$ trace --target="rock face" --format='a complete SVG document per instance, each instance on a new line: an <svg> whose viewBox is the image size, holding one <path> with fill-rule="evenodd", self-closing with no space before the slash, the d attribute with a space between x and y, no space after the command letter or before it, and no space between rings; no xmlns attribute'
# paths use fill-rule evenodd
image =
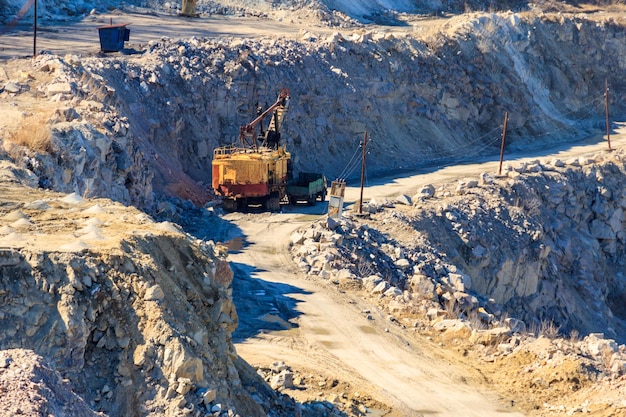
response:
<svg viewBox="0 0 626 417"><path fill-rule="evenodd" d="M2 350L20 347L36 352L45 362L24 352L41 372L47 372L48 383L72 393L56 399L67 407L74 395L80 397L73 412L68 409L62 413L50 396L43 395L41 410L60 415L94 415L98 411L110 416L139 415L207 415L216 407L230 415L264 416L265 412L244 390L236 365L237 356L230 339L238 320L231 294L232 273L227 262L211 242L195 240L172 227L163 232L146 214L100 199L99 204L73 197L41 192L14 185L5 188L0 216L2 227L0 262L0 358L0 380L12 373L11 361L17 360L15 352ZM55 381L54 372L58 372L65 382Z"/></svg>
<svg viewBox="0 0 626 417"><path fill-rule="evenodd" d="M40 91L53 106L61 108L51 120L52 141L50 154L26 152L16 160L36 173L42 186L89 196L102 196L154 210L155 198L172 195L205 203L211 178L210 166L214 147L237 142L239 127L256 117L256 103L272 103L282 86L290 88L292 99L282 135L298 171L323 171L330 179L339 175L359 144L354 132L367 130L372 139L367 163L371 173L420 166L452 158L470 157L491 149L495 154L503 113L510 113L508 139L511 147L532 146L540 141L564 141L596 130L606 78L611 86L611 108L617 113L623 109L625 85L619 70L625 68L626 43L623 27L614 21L560 14L517 14L508 12L467 14L452 17L436 37L405 31L387 33L347 29L331 34L309 34L297 40L283 38L254 40L193 38L175 41L167 39L150 42L139 56L102 58L40 55L33 64L34 79L45 72L47 79L41 85L30 79L10 81L21 87L11 95ZM558 131L554 139L544 137L547 131ZM594 233L607 232L598 223ZM418 192L428 198L429 188ZM580 50L595 51L580 55Z"/></svg>
<svg viewBox="0 0 626 417"><path fill-rule="evenodd" d="M532 138L545 133L545 125L536 118L550 118L560 127L560 140L574 137L590 127L579 120L558 116L572 111L562 107L562 101L551 101L549 92L568 91L568 107L582 109L594 87L575 83L582 76L574 69L596 65L586 57L580 64L566 51L598 44L598 72L606 59L621 67L616 57L624 53L623 43L607 40L624 36L621 27L607 24L600 30L595 22L578 19L553 21L549 17L529 19L513 14L489 14L451 23L449 32L440 34L437 41L402 34L360 33L338 33L309 40L268 39L264 40L209 40L197 38L177 42L161 41L149 44L144 57L151 64L147 66L140 61L83 62L86 73L101 75L116 92L124 90L130 102L123 114L127 117L132 131L144 114L160 114L159 120L149 120L144 133L151 135L157 150L176 143L172 153L192 178L208 183L207 171L214 147L236 142L238 127L254 118L257 103L272 102L281 87L290 87L292 99L284 128L285 143L293 154L294 165L302 170L323 170L331 177L339 174L336 161L348 161L358 143L354 138L355 126L364 126L373 138L368 165L372 171L385 171L472 153L467 144L476 142L485 147L495 139L486 134L501 124L501 114L507 111L514 115L509 122L511 145L517 146L517 137ZM554 77L551 63L536 61L535 55L572 63ZM621 86L624 82L607 73L609 83ZM622 88L618 87L614 103L619 106ZM595 91L601 98L604 86L597 84ZM490 77L483 73L483 68L490 68ZM568 57L555 57L563 51Z"/></svg>
<svg viewBox="0 0 626 417"><path fill-rule="evenodd" d="M302 238L292 239L292 250L297 264L310 274L327 279L349 274L371 293L388 300L390 309L426 314L432 308L452 309L467 316L475 316L485 323L498 324L502 313L523 321L512 323L518 332L548 321L565 334L574 331L584 335L600 331L623 342L626 317L622 307L626 282L622 271L626 240L624 211L626 199L622 185L626 179L623 152L619 151L571 161L555 164L540 161L507 168L508 176L496 178L485 176L471 188L450 184L440 187L433 196L408 209L403 204L390 208L384 204L375 205L371 219L346 218L329 228L327 223L319 221L313 229L295 232Z"/></svg>

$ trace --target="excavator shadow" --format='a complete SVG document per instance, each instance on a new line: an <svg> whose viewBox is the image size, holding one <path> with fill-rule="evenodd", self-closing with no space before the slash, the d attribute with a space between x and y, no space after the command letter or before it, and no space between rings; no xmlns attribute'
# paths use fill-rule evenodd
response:
<svg viewBox="0 0 626 417"><path fill-rule="evenodd" d="M301 314L296 308L299 301L289 296L289 294L307 294L308 292L292 285L266 281L259 278L258 274L264 271L251 265L231 262L231 267L234 273L233 284L233 298L239 318L239 324L233 335L233 341L236 343L268 331L279 331L288 330L298 327L294 320Z"/></svg>

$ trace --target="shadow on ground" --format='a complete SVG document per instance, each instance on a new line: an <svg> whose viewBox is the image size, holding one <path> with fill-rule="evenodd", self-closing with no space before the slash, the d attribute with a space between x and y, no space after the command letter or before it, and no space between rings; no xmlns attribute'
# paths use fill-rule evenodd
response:
<svg viewBox="0 0 626 417"><path fill-rule="evenodd" d="M239 326L233 334L233 342L240 342L265 331L288 330L298 326L293 320L301 314L295 310L298 301L288 295L290 294L307 294L302 289L291 285L269 282L256 277L258 273L263 271L253 266L245 264L230 262L234 273L233 286L233 297L239 318Z"/></svg>

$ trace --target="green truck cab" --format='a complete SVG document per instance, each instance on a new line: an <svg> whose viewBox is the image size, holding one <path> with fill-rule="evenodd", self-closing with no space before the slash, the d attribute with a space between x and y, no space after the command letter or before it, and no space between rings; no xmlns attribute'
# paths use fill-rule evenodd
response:
<svg viewBox="0 0 626 417"><path fill-rule="evenodd" d="M326 178L323 174L317 173L302 172L298 174L297 179L287 183L286 192L289 203L293 205L299 202L305 202L310 205L315 205L318 198L322 202L326 200L327 184Z"/></svg>

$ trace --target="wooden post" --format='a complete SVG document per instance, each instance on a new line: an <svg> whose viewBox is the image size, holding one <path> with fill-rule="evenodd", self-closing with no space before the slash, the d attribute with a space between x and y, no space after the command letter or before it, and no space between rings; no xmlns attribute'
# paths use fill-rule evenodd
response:
<svg viewBox="0 0 626 417"><path fill-rule="evenodd" d="M361 180L360 194L359 207L358 213L362 213L363 197L364 182L365 166L366 155L367 137L367 133L365 130L364 135L362 154Z"/></svg>
<svg viewBox="0 0 626 417"><path fill-rule="evenodd" d="M606 123L606 130L608 145L608 149L611 150L610 135L609 114L609 96L608 79L606 79L605 82L605 101Z"/></svg>
<svg viewBox="0 0 626 417"><path fill-rule="evenodd" d="M503 126L502 139L500 156L499 165L498 175L501 175L503 161L503 157L505 145L506 134L508 119L508 112L505 112L504 122Z"/></svg>
<svg viewBox="0 0 626 417"><path fill-rule="evenodd" d="M37 31L37 0L34 0L34 27L33 46L33 57L34 59L37 55L36 49Z"/></svg>

